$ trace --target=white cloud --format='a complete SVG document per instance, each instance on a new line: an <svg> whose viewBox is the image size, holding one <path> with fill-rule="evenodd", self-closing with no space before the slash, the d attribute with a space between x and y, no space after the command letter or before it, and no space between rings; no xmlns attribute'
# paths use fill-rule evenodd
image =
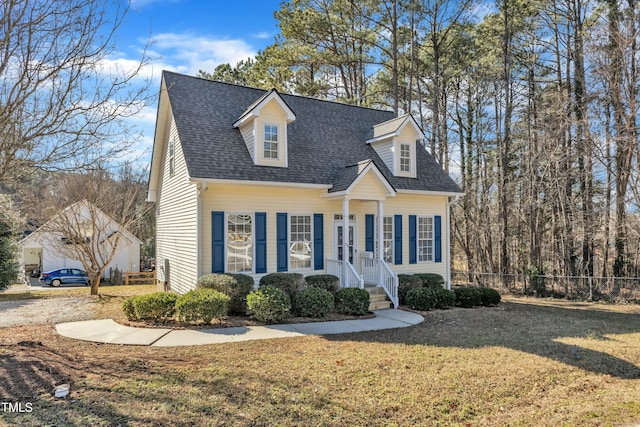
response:
<svg viewBox="0 0 640 427"><path fill-rule="evenodd" d="M272 37L271 33L264 31L263 32L253 33L249 35L253 38L260 39L267 39L271 37Z"/></svg>
<svg viewBox="0 0 640 427"><path fill-rule="evenodd" d="M124 158L140 165L148 165L151 156L157 111L156 104L157 100L154 96L159 90L160 78L162 70L166 70L195 76L199 70L211 72L220 64L227 63L234 65L241 60L256 56L257 50L243 40L212 37L191 33L180 34L176 33L162 33L152 36L151 46L147 49L146 54L151 60L149 64L142 68L139 75L140 84L151 78L151 84L148 90L151 97L150 104L133 116L126 119L128 124L142 132L143 136L127 154ZM101 62L101 71L108 71L119 70L123 72L129 72L138 66L143 46L147 44L147 39L138 39L139 46L132 46L131 53L117 52ZM137 5L147 4L155 0L136 0Z"/></svg>
<svg viewBox="0 0 640 427"><path fill-rule="evenodd" d="M160 57L162 62L178 72L194 75L200 70L211 72L219 65L223 63L229 63L233 65L240 61L256 55L257 51L244 40L216 38L193 34L162 33L153 37L152 44L153 51L149 52L152 57ZM157 68L155 62L153 68Z"/></svg>

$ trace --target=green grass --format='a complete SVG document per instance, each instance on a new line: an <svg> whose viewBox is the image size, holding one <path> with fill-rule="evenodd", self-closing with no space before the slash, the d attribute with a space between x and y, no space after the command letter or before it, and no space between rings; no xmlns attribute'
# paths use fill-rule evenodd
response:
<svg viewBox="0 0 640 427"><path fill-rule="evenodd" d="M59 401L33 390L34 412L30 414L0 414L9 425L108 425L299 426L389 426L421 425L436 426L614 426L640 422L640 307L574 303L561 300L509 299L497 308L455 309L425 313L426 322L412 328L320 337L306 337L203 346L169 348L105 345L73 341L42 330L42 348L28 348L28 354L41 360L56 361L52 354L62 355L60 371L65 367L72 379L72 398ZM0 340L22 340L21 331L0 330ZM15 344L4 361L18 360L22 350Z"/></svg>

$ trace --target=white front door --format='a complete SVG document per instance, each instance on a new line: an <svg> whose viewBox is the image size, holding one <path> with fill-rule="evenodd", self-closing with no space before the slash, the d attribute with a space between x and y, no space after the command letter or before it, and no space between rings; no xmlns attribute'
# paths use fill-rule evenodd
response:
<svg viewBox="0 0 640 427"><path fill-rule="evenodd" d="M339 260L344 260L345 246L343 242L343 223L341 220L334 222L334 256ZM348 260L352 265L354 262L354 256L357 252L355 236L356 229L354 221L350 221L349 225L348 242L346 246L346 251L348 254Z"/></svg>

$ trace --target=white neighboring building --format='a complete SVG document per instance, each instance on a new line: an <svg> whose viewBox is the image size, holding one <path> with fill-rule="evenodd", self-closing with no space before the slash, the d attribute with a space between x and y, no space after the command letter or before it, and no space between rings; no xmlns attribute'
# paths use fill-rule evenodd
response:
<svg viewBox="0 0 640 427"><path fill-rule="evenodd" d="M28 268L27 276L34 267L42 271L48 271L60 268L75 268L84 269L80 260L72 258L69 253L65 253L61 248L66 237L60 233L48 230L47 224L53 221L55 216L37 230L26 237L21 241L22 251L22 263L23 271ZM91 205L92 209L97 212L103 229L107 227L115 232L122 233L119 240L115 255L105 270L106 275L111 268L118 269L123 272L139 272L140 264L140 246L142 242L134 235L122 227L104 212ZM68 210L79 206L81 210L85 201L74 204L57 214L62 215Z"/></svg>

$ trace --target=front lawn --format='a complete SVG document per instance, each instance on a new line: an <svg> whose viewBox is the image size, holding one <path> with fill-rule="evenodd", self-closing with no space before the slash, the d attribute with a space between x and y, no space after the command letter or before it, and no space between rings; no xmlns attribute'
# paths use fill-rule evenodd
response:
<svg viewBox="0 0 640 427"><path fill-rule="evenodd" d="M31 413L0 412L0 419L11 425L211 425L216 426L295 425L358 426L383 425L476 426L514 425L527 426L626 425L640 420L640 305L616 306L549 300L507 298L499 307L425 312L425 323L404 329L320 337L292 338L195 347L158 348L87 343L59 337L50 326L0 329L0 401L33 402ZM70 383L72 395L63 401L52 398L52 384Z"/></svg>

